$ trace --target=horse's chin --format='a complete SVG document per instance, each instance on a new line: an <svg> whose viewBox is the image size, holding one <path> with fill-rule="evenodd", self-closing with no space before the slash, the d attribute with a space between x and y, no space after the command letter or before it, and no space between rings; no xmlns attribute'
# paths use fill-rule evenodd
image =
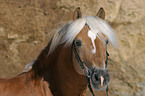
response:
<svg viewBox="0 0 145 96"><path fill-rule="evenodd" d="M100 86L102 85L96 85L98 86L94 85L93 84L93 88L96 90L105 90L106 89L108 85Z"/></svg>

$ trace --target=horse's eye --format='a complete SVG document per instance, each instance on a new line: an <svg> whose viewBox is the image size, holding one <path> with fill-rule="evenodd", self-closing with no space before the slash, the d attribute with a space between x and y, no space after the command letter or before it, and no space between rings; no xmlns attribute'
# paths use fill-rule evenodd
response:
<svg viewBox="0 0 145 96"><path fill-rule="evenodd" d="M81 46L82 45L81 40L76 40L76 46Z"/></svg>

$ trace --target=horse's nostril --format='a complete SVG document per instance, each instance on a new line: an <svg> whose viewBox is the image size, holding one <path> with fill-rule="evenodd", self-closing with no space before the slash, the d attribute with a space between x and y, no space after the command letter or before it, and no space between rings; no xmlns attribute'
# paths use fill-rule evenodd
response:
<svg viewBox="0 0 145 96"><path fill-rule="evenodd" d="M110 77L109 73L108 75L107 73L106 77Z"/></svg>
<svg viewBox="0 0 145 96"><path fill-rule="evenodd" d="M108 81L109 83L110 79L110 74L107 74L106 77L106 81Z"/></svg>
<svg viewBox="0 0 145 96"><path fill-rule="evenodd" d="M99 81L99 77L96 73L95 76L96 81Z"/></svg>

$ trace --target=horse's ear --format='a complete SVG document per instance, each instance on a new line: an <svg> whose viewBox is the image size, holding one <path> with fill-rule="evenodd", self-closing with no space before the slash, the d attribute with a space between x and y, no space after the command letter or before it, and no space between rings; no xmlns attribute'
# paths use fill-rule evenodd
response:
<svg viewBox="0 0 145 96"><path fill-rule="evenodd" d="M99 18L105 19L105 12L103 8L101 7L96 16L101 17Z"/></svg>
<svg viewBox="0 0 145 96"><path fill-rule="evenodd" d="M74 12L73 16L73 20L74 20L78 19L82 17L82 14L79 6Z"/></svg>

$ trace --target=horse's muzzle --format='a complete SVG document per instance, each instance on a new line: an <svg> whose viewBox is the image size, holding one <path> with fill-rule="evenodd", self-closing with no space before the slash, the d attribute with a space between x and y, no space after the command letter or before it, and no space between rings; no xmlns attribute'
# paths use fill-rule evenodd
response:
<svg viewBox="0 0 145 96"><path fill-rule="evenodd" d="M103 70L105 69L95 69L95 67L92 71L91 78L92 85L94 88L94 89L98 90L102 90L106 88L110 80L110 75L107 69Z"/></svg>

